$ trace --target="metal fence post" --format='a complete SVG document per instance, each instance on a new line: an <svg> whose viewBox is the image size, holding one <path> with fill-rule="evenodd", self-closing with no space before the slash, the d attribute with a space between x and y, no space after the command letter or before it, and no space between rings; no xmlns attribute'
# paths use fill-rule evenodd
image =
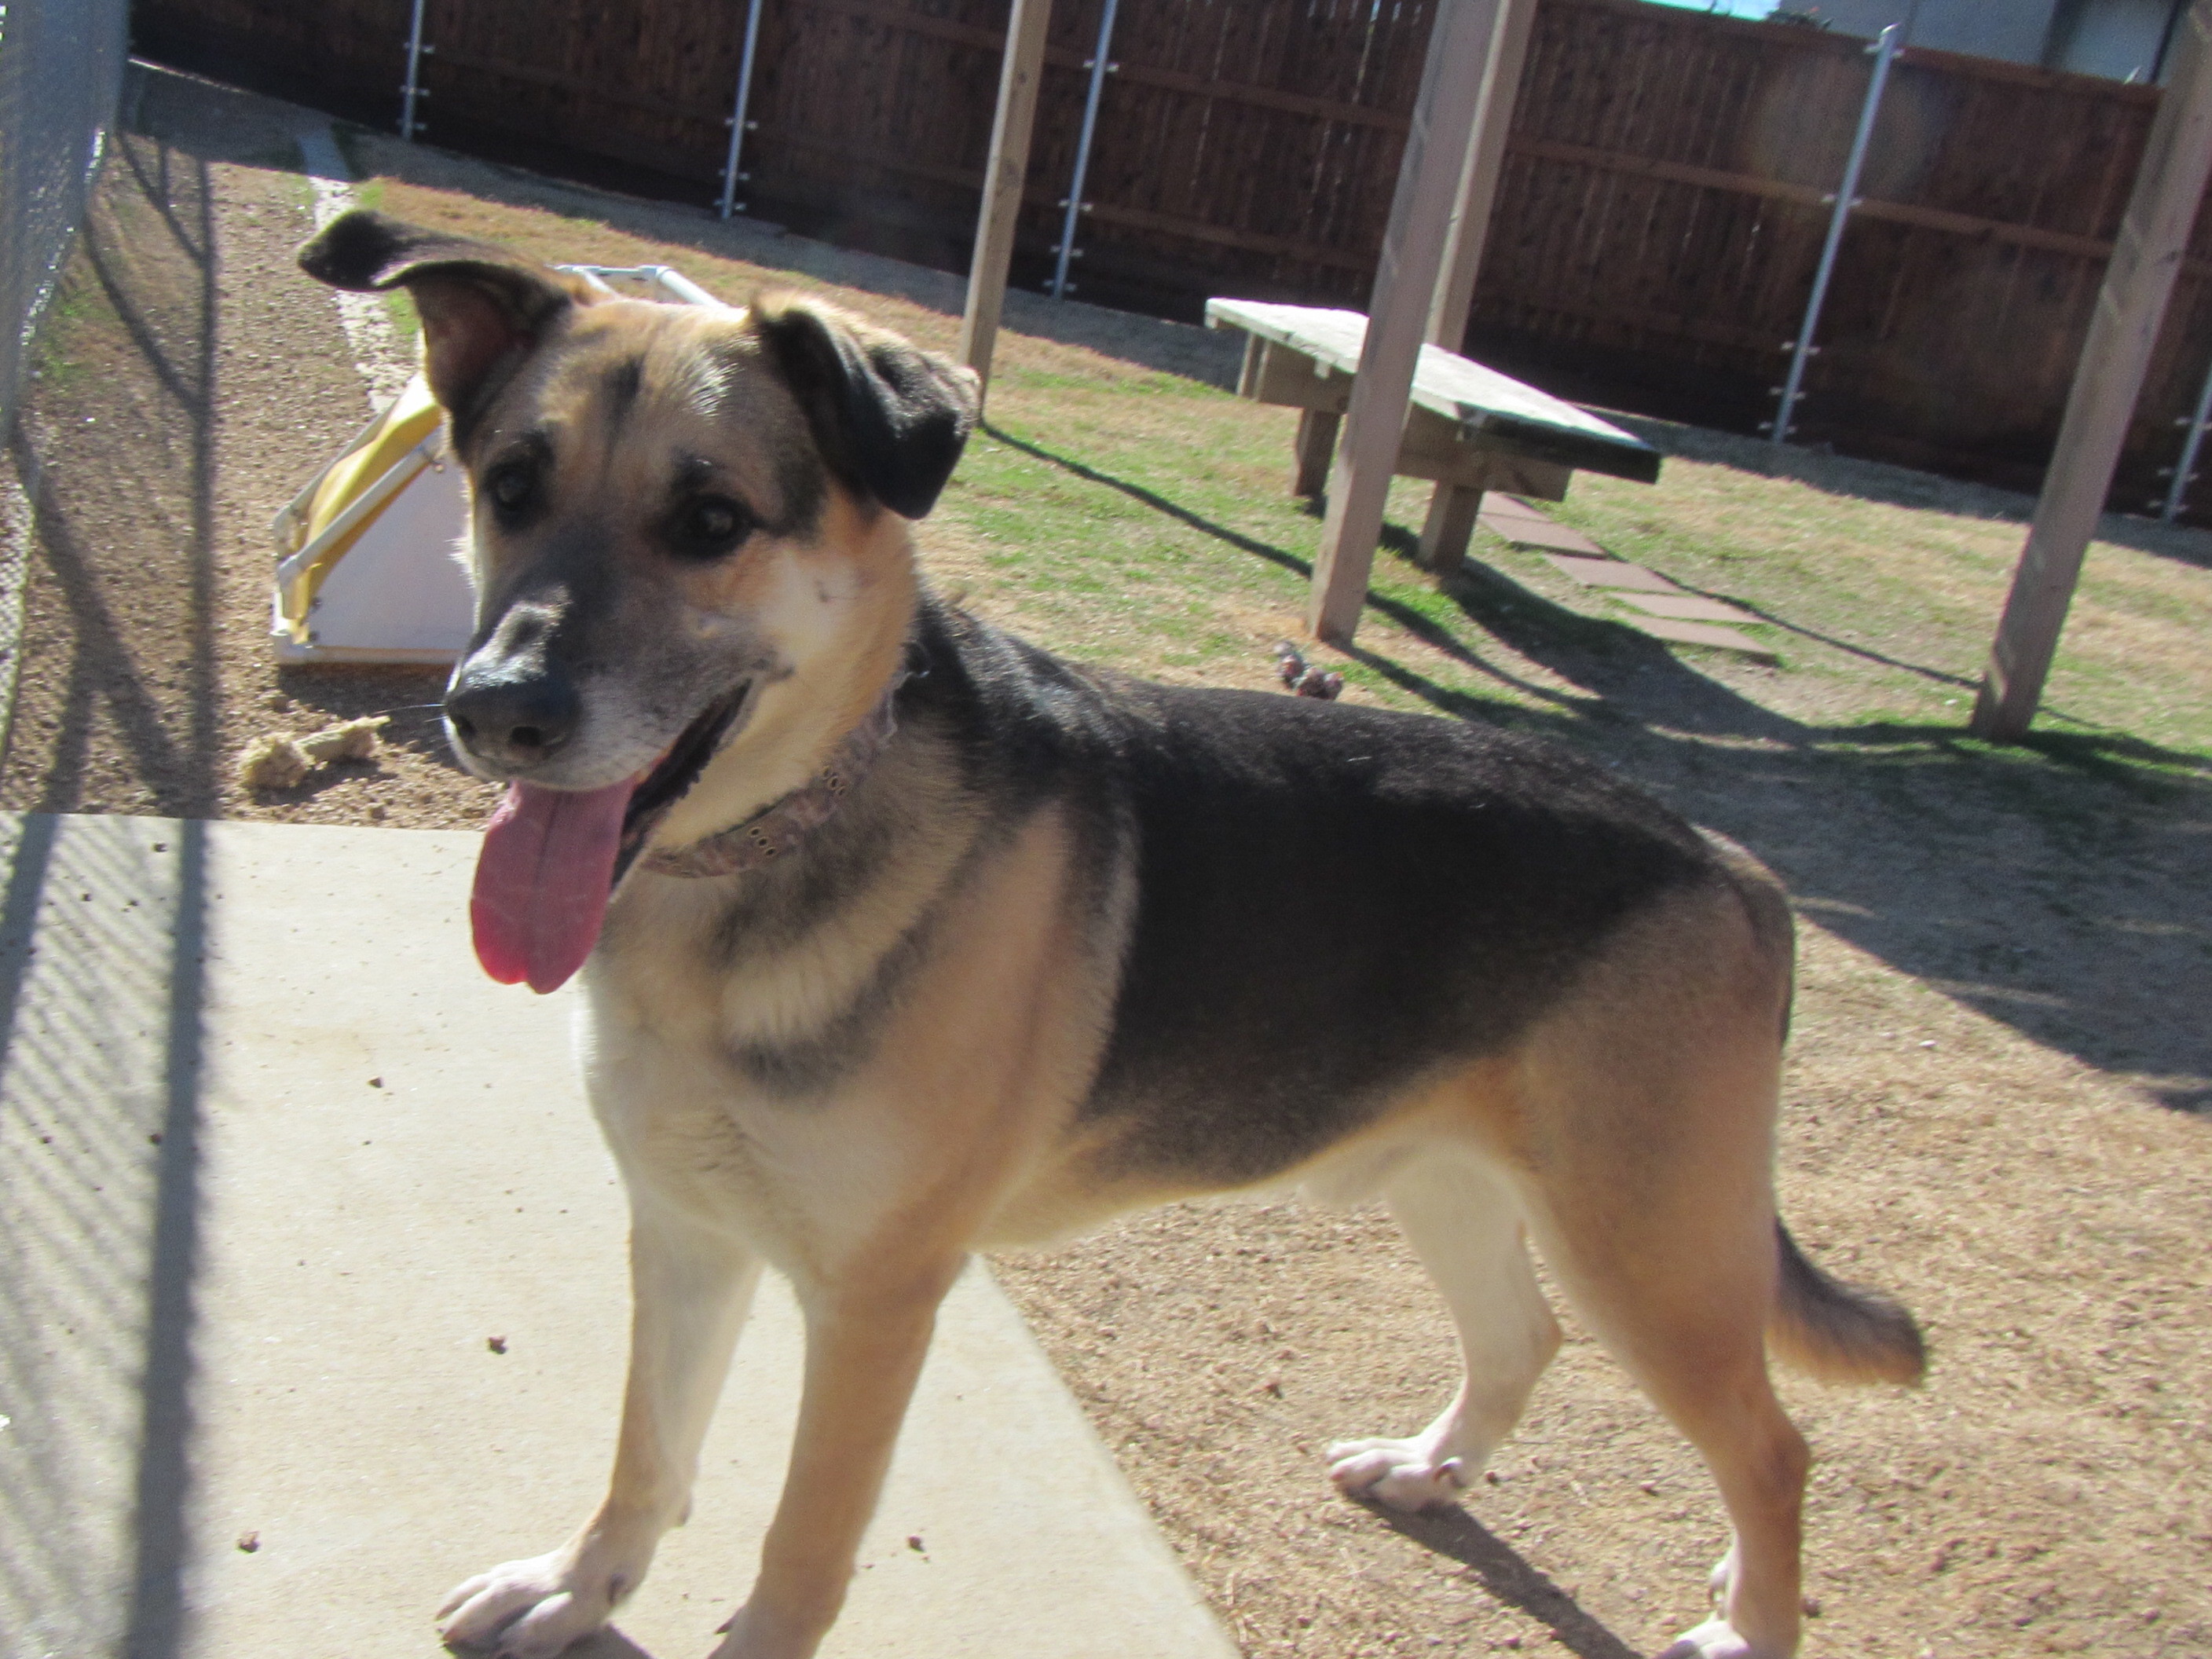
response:
<svg viewBox="0 0 2212 1659"><path fill-rule="evenodd" d="M1808 358L1816 349L1813 342L1846 225L1856 202L1856 191L1890 69L1902 33L1899 24L1885 26L1875 47L1875 62L1815 276L1814 286L1794 350L1778 413L1771 425L1770 441L1778 446L1787 441Z"/></svg>
<svg viewBox="0 0 2212 1659"><path fill-rule="evenodd" d="M404 141L411 143L421 126L416 113L418 100L428 95L420 85L420 63L425 49L422 40L426 0L413 0L407 58L406 78L402 89L404 102L399 133Z"/></svg>
<svg viewBox="0 0 2212 1659"><path fill-rule="evenodd" d="M1119 0L1105 0L1093 58L1085 66L1091 74L1069 195L1061 204L1065 210L1060 240L1054 250L1056 260L1051 290L1054 298L1062 298L1072 285L1067 280L1070 263L1078 254L1073 244L1079 215L1084 210L1083 196L1105 76L1118 67L1109 57Z"/></svg>
<svg viewBox="0 0 2212 1659"><path fill-rule="evenodd" d="M738 78L732 116L726 118L730 131L719 206L720 217L729 219L738 208L733 198L738 183L750 177L738 169L744 133L755 124L749 121L747 113L756 61L758 32L763 0L750 0Z"/></svg>
<svg viewBox="0 0 2212 1659"><path fill-rule="evenodd" d="M2169 526L2176 521L2182 508L2190 483L2195 477L2196 465L2209 421L2212 422L2212 366L2209 369L2192 416L2176 422L2188 427L2188 434L2161 508L2161 520Z"/></svg>

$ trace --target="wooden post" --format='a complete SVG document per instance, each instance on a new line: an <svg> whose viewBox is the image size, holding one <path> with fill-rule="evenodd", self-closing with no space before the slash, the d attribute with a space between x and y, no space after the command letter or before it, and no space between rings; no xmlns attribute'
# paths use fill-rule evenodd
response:
<svg viewBox="0 0 2212 1659"><path fill-rule="evenodd" d="M1441 481L1436 484L1419 545L1419 563L1436 574L1449 575L1462 569L1484 494L1481 489Z"/></svg>
<svg viewBox="0 0 2212 1659"><path fill-rule="evenodd" d="M1462 348L1474 289L1481 264L1536 9L1536 0L1504 0L1499 8L1490 60L1484 72L1474 135L1469 146L1440 277L1431 308L1426 338L1455 353Z"/></svg>
<svg viewBox="0 0 2212 1659"><path fill-rule="evenodd" d="M1356 632L1388 493L1402 440L1409 396L1443 260L1451 210L1462 177L1500 0L1442 0L1433 28L1376 280L1363 352L1334 470L1312 582L1308 622L1316 637L1348 645Z"/></svg>
<svg viewBox="0 0 2212 1659"><path fill-rule="evenodd" d="M1308 410L1301 411L1294 441L1295 465L1292 494L1304 498L1320 495L1325 490L1342 417L1325 410Z"/></svg>
<svg viewBox="0 0 2212 1659"><path fill-rule="evenodd" d="M1012 0L996 110L958 348L959 359L988 386L1024 185L1052 0Z"/></svg>
<svg viewBox="0 0 2212 1659"><path fill-rule="evenodd" d="M1997 631L1969 730L1999 743L2016 741L2027 732L2046 681L2087 544L2094 535L2180 264L2212 171L2212 0L2195 0L2175 33L2172 79L2161 95L2134 191L2112 253L2040 496Z"/></svg>
<svg viewBox="0 0 2212 1659"><path fill-rule="evenodd" d="M1468 150L1440 276L1436 286L1426 330L1427 341L1455 353L1462 349L1490 224L1520 81L1533 28L1536 0L1504 0L1498 9L1490 58L1484 72L1474 136ZM1419 564L1438 575L1461 570L1480 509L1482 492L1444 482L1435 485L1419 550Z"/></svg>

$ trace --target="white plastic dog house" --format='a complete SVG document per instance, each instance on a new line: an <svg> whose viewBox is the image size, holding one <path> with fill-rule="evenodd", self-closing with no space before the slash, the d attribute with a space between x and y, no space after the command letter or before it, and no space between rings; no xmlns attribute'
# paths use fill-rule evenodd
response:
<svg viewBox="0 0 2212 1659"><path fill-rule="evenodd" d="M449 664L463 654L473 629L474 596L461 551L468 511L459 468L445 452L441 411L419 372L393 403L364 428L277 515L271 526L278 558L272 603L272 644L280 663ZM629 268L566 266L608 292L716 307L723 304L669 266Z"/></svg>

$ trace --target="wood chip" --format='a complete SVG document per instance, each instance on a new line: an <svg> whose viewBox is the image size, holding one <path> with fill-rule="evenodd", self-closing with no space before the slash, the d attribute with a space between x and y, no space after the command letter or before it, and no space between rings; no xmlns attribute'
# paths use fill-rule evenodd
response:
<svg viewBox="0 0 2212 1659"><path fill-rule="evenodd" d="M278 791L298 786L316 766L342 760L369 760L376 755L379 732L390 722L387 716L378 715L343 722L301 738L289 732L268 732L248 744L240 756L235 769L239 783L248 789Z"/></svg>
<svg viewBox="0 0 2212 1659"><path fill-rule="evenodd" d="M300 750L312 762L323 764L339 760L368 760L375 756L379 733L389 722L389 716L378 715L343 722L296 740Z"/></svg>
<svg viewBox="0 0 2212 1659"><path fill-rule="evenodd" d="M254 740L240 753L236 766L236 778L243 787L259 790L281 790L293 787L304 780L313 765L289 733L268 733Z"/></svg>

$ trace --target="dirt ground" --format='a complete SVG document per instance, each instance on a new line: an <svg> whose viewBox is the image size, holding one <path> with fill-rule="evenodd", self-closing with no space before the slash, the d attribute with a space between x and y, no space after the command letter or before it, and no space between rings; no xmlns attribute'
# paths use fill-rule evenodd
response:
<svg viewBox="0 0 2212 1659"><path fill-rule="evenodd" d="M1760 692L1664 659L1585 674L1619 717L1592 740L1617 763L1778 863L1803 892L1802 977L1780 1148L1783 1206L1801 1240L1838 1271L1894 1289L1927 1325L1936 1367L1919 1393L1784 1387L1820 1458L1808 1507L1808 1654L1966 1659L2061 1652L2163 1656L2212 1654L2212 1337L2205 1316L2212 1199L2204 972L2212 954L2212 793L2187 765L2162 794L2114 785L2048 814L2013 781L1947 779L1940 811L1907 762L1883 768L1796 750L1753 720L1692 755L1676 739ZM442 754L434 672L276 671L267 653L268 519L360 421L367 405L330 297L292 273L312 201L291 137L305 114L167 76L147 76L48 335L15 464L32 482L37 529L17 702L0 788L11 810L167 813L448 827L479 823L492 799ZM1338 1498L1322 1476L1322 1449L1334 1437L1413 1431L1436 1413L1455 1379L1443 1314L1385 1217L1278 1201L1181 1205L997 1270L1244 1652L1326 1656L1563 1649L1590 1659L1651 1650L1700 1615L1704 1571L1724 1541L1717 1502L1697 1462L1593 1342L1575 1329L1521 1429L1462 1508L1407 1520ZM959 292L949 278L362 139L351 148L380 170L568 216L583 246L620 231L854 285L943 332ZM394 716L386 754L274 795L239 787L230 763L253 736L378 711ZM1011 322L1133 362L1218 377L1221 343L1169 325L1018 301Z"/></svg>

